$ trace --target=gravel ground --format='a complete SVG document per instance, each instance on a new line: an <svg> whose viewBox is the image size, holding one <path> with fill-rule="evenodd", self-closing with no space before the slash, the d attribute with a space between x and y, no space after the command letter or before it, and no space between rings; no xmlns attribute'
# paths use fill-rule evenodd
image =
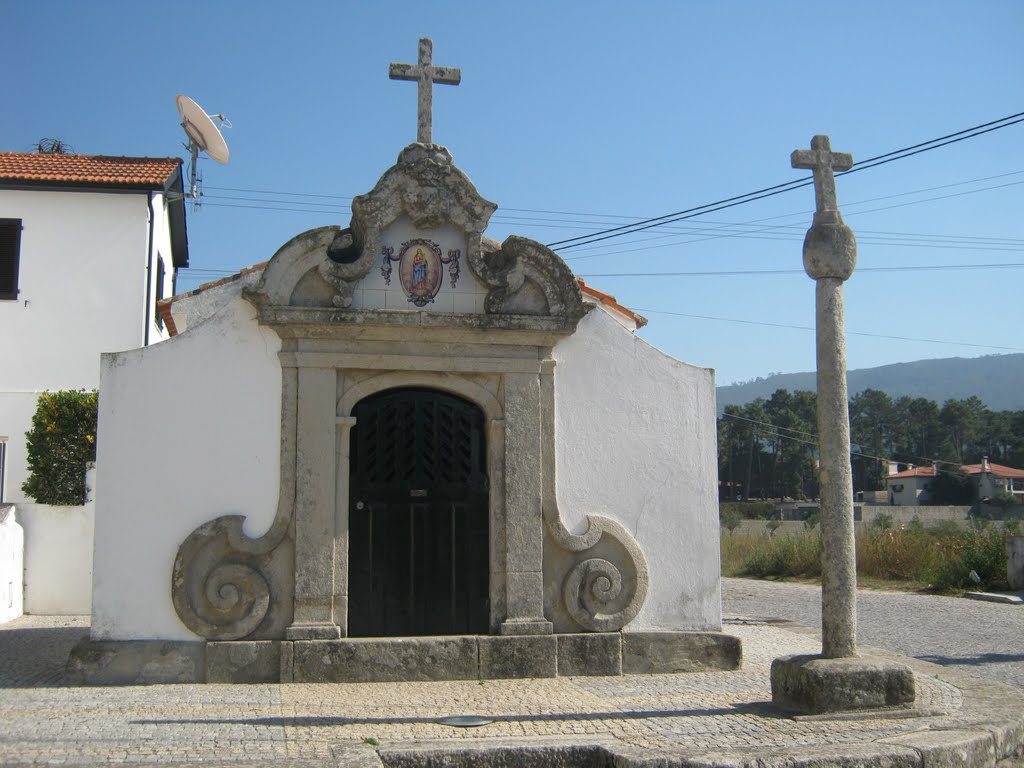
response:
<svg viewBox="0 0 1024 768"><path fill-rule="evenodd" d="M962 598L870 590L858 590L858 643L881 648L1024 688L1024 606L984 602ZM723 582L723 617L766 617L786 619L820 630L820 587L813 585L726 578Z"/></svg>

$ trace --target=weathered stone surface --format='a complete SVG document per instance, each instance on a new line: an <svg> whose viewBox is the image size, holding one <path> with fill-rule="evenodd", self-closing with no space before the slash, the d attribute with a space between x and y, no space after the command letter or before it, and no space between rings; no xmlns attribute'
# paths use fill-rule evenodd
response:
<svg viewBox="0 0 1024 768"><path fill-rule="evenodd" d="M581 633L556 635L557 644L558 676L616 676L622 674L622 636L618 633Z"/></svg>
<svg viewBox="0 0 1024 768"><path fill-rule="evenodd" d="M737 637L717 632L694 632L653 631L649 632L622 632L622 673L627 674L653 674L738 669L742 658L741 643Z"/></svg>
<svg viewBox="0 0 1024 768"><path fill-rule="evenodd" d="M1024 536L1011 536L1007 538L1006 548L1007 552L1007 575L1010 588L1014 590L1024 590Z"/></svg>
<svg viewBox="0 0 1024 768"><path fill-rule="evenodd" d="M227 642L210 642L206 643L205 666L206 683L276 683L281 681L281 641L229 641Z"/></svg>
<svg viewBox="0 0 1024 768"><path fill-rule="evenodd" d="M774 659L771 669L771 680L773 703L797 711L814 714L847 710L903 706L912 704L915 697L915 685L912 671L907 666L886 660L866 657L826 658L814 655L801 655Z"/></svg>
<svg viewBox="0 0 1024 768"><path fill-rule="evenodd" d="M600 745L566 743L564 739L542 739L531 739L529 743L514 744L497 742L471 743L464 739L441 742L423 742L382 748L379 752L383 765L389 768L417 768L421 766L444 766L448 768L504 768L508 766L517 766L533 768L599 768L612 764L614 750Z"/></svg>
<svg viewBox="0 0 1024 768"><path fill-rule="evenodd" d="M854 163L850 154L831 152L829 136L817 135L812 138L810 150L795 150L791 156L792 167L813 169L816 206L813 222L805 237L803 255L805 270L816 283L817 421L820 461L822 556L822 655L831 658L856 657L856 573L852 473L849 457L850 435L847 384L843 282L852 275L856 262L856 239L839 214L833 170L848 170Z"/></svg>
<svg viewBox="0 0 1024 768"><path fill-rule="evenodd" d="M479 636L479 676L484 679L529 678L540 678L555 677L557 673L557 650L556 639L554 635L544 636Z"/></svg>
<svg viewBox="0 0 1024 768"><path fill-rule="evenodd" d="M960 766L978 766L995 764L996 758L994 742L990 735L976 730L945 730L943 731L923 731L900 735L880 740L883 743L914 748L928 755L924 764L930 768L956 768Z"/></svg>
<svg viewBox="0 0 1024 768"><path fill-rule="evenodd" d="M110 685L195 683L204 681L205 667L205 642L143 641L95 641L85 638L73 648L66 665L66 678L71 685Z"/></svg>
<svg viewBox="0 0 1024 768"><path fill-rule="evenodd" d="M432 140L432 84L437 83L458 85L461 79L461 71L457 68L437 66L432 64L432 41L428 38L422 38L419 42L418 61L416 65L391 63L388 76L392 79L416 81L418 85L417 143L430 144Z"/></svg>
<svg viewBox="0 0 1024 768"><path fill-rule="evenodd" d="M478 677L477 654L477 638L472 636L454 636L450 637L429 637L373 639L352 639L332 641L297 641L293 643L293 682L387 682L474 679Z"/></svg>

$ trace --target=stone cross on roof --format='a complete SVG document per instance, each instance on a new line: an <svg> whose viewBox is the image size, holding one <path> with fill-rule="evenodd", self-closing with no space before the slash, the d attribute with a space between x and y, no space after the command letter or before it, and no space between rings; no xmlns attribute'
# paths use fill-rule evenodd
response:
<svg viewBox="0 0 1024 768"><path fill-rule="evenodd" d="M444 67L432 65L432 42L428 37L419 40L418 62L416 65L391 63L389 70L389 79L417 81L418 87L417 143L432 144L432 84L436 83L458 85L461 80L461 72L459 68Z"/></svg>
<svg viewBox="0 0 1024 768"><path fill-rule="evenodd" d="M853 165L852 154L832 152L828 135L816 135L812 138L810 150L794 150L791 155L791 167L813 169L816 204L817 213L838 210L833 170L848 171Z"/></svg>

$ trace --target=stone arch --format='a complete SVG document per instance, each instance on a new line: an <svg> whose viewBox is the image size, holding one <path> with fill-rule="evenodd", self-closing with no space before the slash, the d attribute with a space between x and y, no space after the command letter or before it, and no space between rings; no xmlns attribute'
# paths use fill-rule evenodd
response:
<svg viewBox="0 0 1024 768"><path fill-rule="evenodd" d="M481 408L487 422L504 419L503 408L497 398L480 384L454 374L423 371L394 371L380 374L364 380L348 389L338 400L337 409L337 417L349 417L355 405L364 398L384 390L405 387L425 387L448 392L475 404Z"/></svg>

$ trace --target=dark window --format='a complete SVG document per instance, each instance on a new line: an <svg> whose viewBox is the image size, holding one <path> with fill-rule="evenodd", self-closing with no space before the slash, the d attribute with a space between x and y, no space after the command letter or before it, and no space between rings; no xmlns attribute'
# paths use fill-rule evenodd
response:
<svg viewBox="0 0 1024 768"><path fill-rule="evenodd" d="M162 330L164 325L163 319L160 313L158 302L164 298L164 291L165 269L164 263L162 257L158 256L157 264L156 285L156 306L155 318L158 328Z"/></svg>
<svg viewBox="0 0 1024 768"><path fill-rule="evenodd" d="M18 296L18 283L20 248L20 243L22 224L21 219L0 219L0 300L15 300Z"/></svg>

